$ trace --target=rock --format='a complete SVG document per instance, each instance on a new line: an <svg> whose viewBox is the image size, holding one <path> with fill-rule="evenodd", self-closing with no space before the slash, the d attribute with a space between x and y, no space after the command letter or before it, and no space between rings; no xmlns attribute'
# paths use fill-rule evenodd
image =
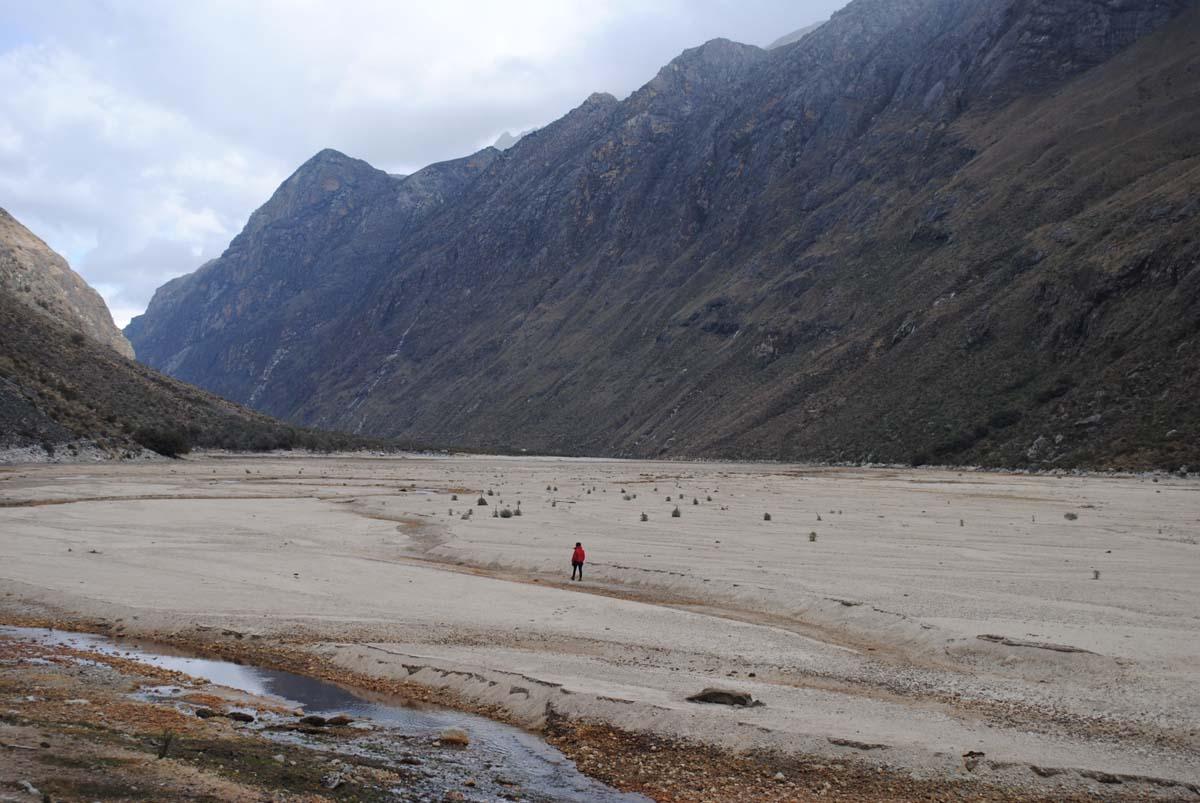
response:
<svg viewBox="0 0 1200 803"><path fill-rule="evenodd" d="M29 780L23 780L17 783L21 788L29 794L35 796L40 797L41 793Z"/></svg>
<svg viewBox="0 0 1200 803"><path fill-rule="evenodd" d="M327 719L325 724L329 726L336 727L348 726L354 722L352 718L345 715L337 715L328 719Z"/></svg>
<svg viewBox="0 0 1200 803"><path fill-rule="evenodd" d="M456 728L446 728L439 735L438 740L442 745L464 747L468 746L470 742L469 736L464 730Z"/></svg>
<svg viewBox="0 0 1200 803"><path fill-rule="evenodd" d="M962 755L964 766L968 771L974 772L978 765L981 759L985 756L985 752L975 751L968 751Z"/></svg>
<svg viewBox="0 0 1200 803"><path fill-rule="evenodd" d="M203 719L207 719L220 716L219 713L212 709L208 708L200 708L195 711L196 716Z"/></svg>
<svg viewBox="0 0 1200 803"><path fill-rule="evenodd" d="M1074 425L1077 427L1083 427L1094 426L1100 423L1102 419L1102 414L1095 414L1076 421Z"/></svg>
<svg viewBox="0 0 1200 803"><path fill-rule="evenodd" d="M452 801L462 801L466 800L466 796L463 793L456 790L451 790L444 793L442 800L447 802Z"/></svg>
<svg viewBox="0 0 1200 803"><path fill-rule="evenodd" d="M718 688L707 688L700 692L687 698L691 702L742 707L754 707L764 705L761 701L754 700L751 694L734 690Z"/></svg>
<svg viewBox="0 0 1200 803"><path fill-rule="evenodd" d="M328 723L327 719L318 715L308 715L301 718L299 721L302 724L314 727L325 727Z"/></svg>
<svg viewBox="0 0 1200 803"><path fill-rule="evenodd" d="M784 773L780 772L776 772L772 778L777 782L782 782L786 779Z"/></svg>
<svg viewBox="0 0 1200 803"><path fill-rule="evenodd" d="M322 777L321 782L322 786L326 789L331 790L337 789L345 783L345 779L340 772L331 772Z"/></svg>
<svg viewBox="0 0 1200 803"><path fill-rule="evenodd" d="M255 721L255 717L247 713L238 711L232 711L225 714L226 718L237 722L250 723Z"/></svg>
<svg viewBox="0 0 1200 803"><path fill-rule="evenodd" d="M272 760L280 764L284 764L286 761L286 757L282 754L276 754L272 756Z"/></svg>

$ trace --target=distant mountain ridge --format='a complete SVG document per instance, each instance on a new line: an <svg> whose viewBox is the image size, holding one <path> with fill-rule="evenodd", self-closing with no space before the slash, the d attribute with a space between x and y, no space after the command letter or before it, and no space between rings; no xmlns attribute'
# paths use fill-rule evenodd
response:
<svg viewBox="0 0 1200 803"><path fill-rule="evenodd" d="M770 51L720 40L684 52L624 102L602 93L502 152L492 148L397 179L339 153L319 153L283 184L218 260L160 290L146 312L125 330L143 361L221 394L302 424L479 447L594 454L974 463L1011 466L1169 466L1199 462L1200 382L1190 366L1200 342L1200 245L1192 238L1200 187L1193 146L1200 138L1200 13L1186 0L857 0L799 42Z"/></svg>
<svg viewBox="0 0 1200 803"><path fill-rule="evenodd" d="M0 209L0 460L8 459L7 449L46 459L61 450L77 454L82 446L113 457L139 453L143 447L171 455L195 446L250 450L302 447L325 449L383 445L359 438L306 431L275 420L161 374L124 356L125 338L113 341L115 330L104 301L59 255L12 217Z"/></svg>
<svg viewBox="0 0 1200 803"><path fill-rule="evenodd" d="M792 44L797 42L823 25L825 21L821 21L798 29L775 40L766 46L766 50L772 50Z"/></svg>

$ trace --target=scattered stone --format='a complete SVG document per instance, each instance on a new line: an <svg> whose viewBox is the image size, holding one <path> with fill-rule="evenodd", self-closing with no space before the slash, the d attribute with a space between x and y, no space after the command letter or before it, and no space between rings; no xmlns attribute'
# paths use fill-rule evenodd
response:
<svg viewBox="0 0 1200 803"><path fill-rule="evenodd" d="M456 728L446 728L439 735L438 740L442 745L462 747L468 746L470 742L470 738L464 730Z"/></svg>
<svg viewBox="0 0 1200 803"><path fill-rule="evenodd" d="M780 772L776 772L772 778L777 782L782 782L786 780L784 773Z"/></svg>
<svg viewBox="0 0 1200 803"><path fill-rule="evenodd" d="M352 718L345 715L337 715L326 720L327 726L336 727L348 726L354 722Z"/></svg>
<svg viewBox="0 0 1200 803"><path fill-rule="evenodd" d="M40 797L41 793L30 781L26 780L18 781L18 785L29 794L35 796Z"/></svg>
<svg viewBox="0 0 1200 803"><path fill-rule="evenodd" d="M976 751L968 751L962 755L964 766L966 770L974 772L985 754L984 752Z"/></svg>
<svg viewBox="0 0 1200 803"><path fill-rule="evenodd" d="M202 719L207 719L219 716L219 713L212 709L208 708L200 708L195 711L196 716Z"/></svg>
<svg viewBox="0 0 1200 803"><path fill-rule="evenodd" d="M761 701L754 700L751 694L734 690L718 688L707 688L698 693L685 699L690 702L743 707L756 707L764 705Z"/></svg>
<svg viewBox="0 0 1200 803"><path fill-rule="evenodd" d="M239 722L250 723L255 721L255 717L247 713L238 711L231 711L225 715L228 719Z"/></svg>
<svg viewBox="0 0 1200 803"><path fill-rule="evenodd" d="M280 764L284 764L286 761L286 757L282 754L276 754L272 756L272 760Z"/></svg>
<svg viewBox="0 0 1200 803"><path fill-rule="evenodd" d="M322 716L314 715L308 715L298 720L301 724L319 728L324 727L328 724L328 720Z"/></svg>

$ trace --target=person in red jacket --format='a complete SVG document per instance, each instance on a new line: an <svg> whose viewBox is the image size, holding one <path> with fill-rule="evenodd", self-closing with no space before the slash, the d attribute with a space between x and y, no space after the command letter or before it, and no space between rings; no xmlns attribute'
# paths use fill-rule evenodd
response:
<svg viewBox="0 0 1200 803"><path fill-rule="evenodd" d="M579 541L575 545L571 560L572 566L572 580L582 580L584 563L586 558L586 553Z"/></svg>

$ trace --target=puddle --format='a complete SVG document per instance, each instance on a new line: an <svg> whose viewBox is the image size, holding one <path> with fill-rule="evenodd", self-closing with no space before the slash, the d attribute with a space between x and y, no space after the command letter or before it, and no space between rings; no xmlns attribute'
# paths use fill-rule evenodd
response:
<svg viewBox="0 0 1200 803"><path fill-rule="evenodd" d="M648 803L648 797L620 792L580 773L566 756L531 733L486 718L446 709L399 704L382 695L349 690L332 683L288 672L192 656L165 645L133 639L115 640L104 636L29 628L0 627L0 637L121 657L180 672L250 694L277 698L310 714L330 715L344 714L377 727L377 731L336 747L324 742L306 745L319 749L359 753L405 755L417 743L429 744L445 728L459 728L471 735L469 749L438 751L433 770L484 782L489 777L503 787L491 795L484 785L472 791L471 800L499 800L502 791L519 788L522 799L608 803ZM153 698L169 702L170 688L148 689ZM263 733L267 738L296 739L294 735Z"/></svg>

